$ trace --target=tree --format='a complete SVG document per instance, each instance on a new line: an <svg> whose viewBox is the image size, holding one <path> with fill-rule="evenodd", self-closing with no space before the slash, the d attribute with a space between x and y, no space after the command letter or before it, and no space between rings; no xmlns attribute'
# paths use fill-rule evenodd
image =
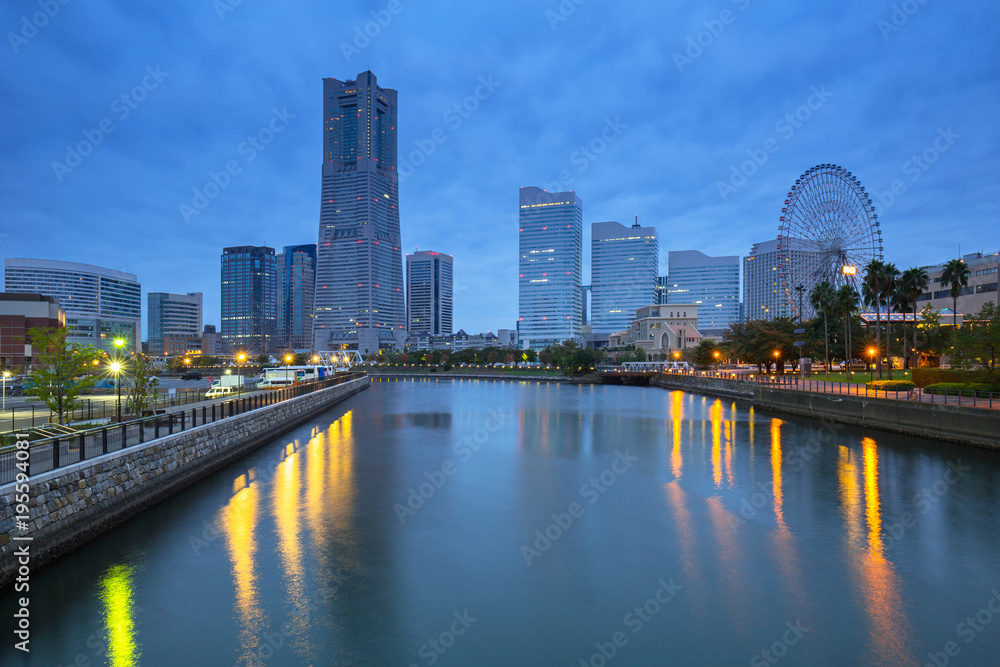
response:
<svg viewBox="0 0 1000 667"><path fill-rule="evenodd" d="M721 354L719 347L714 340L703 339L692 349L692 358L694 362L699 369L708 369L714 364L718 362L717 353Z"/></svg>
<svg viewBox="0 0 1000 667"><path fill-rule="evenodd" d="M133 357L131 361L127 366L122 378L123 387L127 389L126 404L128 412L134 415L138 415L151 407L156 395L156 387L158 383L153 374L152 360L146 355L139 354Z"/></svg>
<svg viewBox="0 0 1000 667"><path fill-rule="evenodd" d="M828 315L832 308L834 303L835 293L833 287L829 281L824 280L814 286L809 295L811 305L814 310L823 314L824 328L825 358L826 376L829 377L829 367L830 363L829 348L829 340Z"/></svg>
<svg viewBox="0 0 1000 667"><path fill-rule="evenodd" d="M940 280L942 284L949 286L949 293L953 300L953 325L957 330L957 299L968 284L970 273L968 266L962 259L952 259L947 262L943 269Z"/></svg>
<svg viewBox="0 0 1000 667"><path fill-rule="evenodd" d="M849 371L850 367L850 363L853 358L852 333L851 326L854 315L859 306L859 296L853 285L845 284L839 288L835 294L834 298L833 310L844 318L845 334L844 344L845 346L845 368Z"/></svg>
<svg viewBox="0 0 1000 667"><path fill-rule="evenodd" d="M900 301L905 303L911 310L913 317L913 346L911 358L912 362L911 367L916 369L917 325L917 303L920 297L927 288L929 283L928 273L923 269L918 267L913 267L904 271L900 277L898 292L901 296ZM906 339L904 326L904 349Z"/></svg>
<svg viewBox="0 0 1000 667"><path fill-rule="evenodd" d="M91 346L83 346L65 341L69 330L60 326L59 328L32 328L28 330L27 337L32 346L34 357L39 361L39 368L29 373L29 382L25 389L26 393L41 400L51 412L55 413L58 423L63 423L65 415L77 407L79 395L93 386L97 378L89 373L93 368L93 362L100 357L100 352Z"/></svg>
<svg viewBox="0 0 1000 667"><path fill-rule="evenodd" d="M891 318L895 296L897 281L899 274L897 267L892 263L884 263L881 278L881 297L886 309L886 362L888 379L892 381L892 372L893 366L891 360L892 327Z"/></svg>
<svg viewBox="0 0 1000 667"><path fill-rule="evenodd" d="M953 363L964 369L977 370L984 369L988 381L992 384L1000 382L1000 366L997 361L1000 357L1000 309L992 302L986 302L978 314L969 322L954 334Z"/></svg>
<svg viewBox="0 0 1000 667"><path fill-rule="evenodd" d="M949 336L941 325L941 317L937 310L929 303L922 310L920 314L920 322L917 328L919 335L917 349L918 354L923 354L929 357L940 357L942 352L949 342Z"/></svg>
<svg viewBox="0 0 1000 667"><path fill-rule="evenodd" d="M876 347L879 353L878 374L878 379L882 380L882 370L881 357L882 353L881 334L881 306L887 295L898 271L894 265L885 263L879 260L872 259L865 267L865 275L863 281L862 295L867 303L875 308L876 316Z"/></svg>
<svg viewBox="0 0 1000 667"><path fill-rule="evenodd" d="M260 354L255 357L256 363L262 366L266 365L270 363L270 359L269 355L265 354Z"/></svg>

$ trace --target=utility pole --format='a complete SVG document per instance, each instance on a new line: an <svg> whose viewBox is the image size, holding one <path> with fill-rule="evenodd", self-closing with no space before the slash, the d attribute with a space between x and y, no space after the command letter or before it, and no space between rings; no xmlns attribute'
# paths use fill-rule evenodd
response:
<svg viewBox="0 0 1000 667"><path fill-rule="evenodd" d="M803 284L800 284L795 287L795 289L798 293L799 301L799 319L801 323L803 320L803 302L805 287Z"/></svg>

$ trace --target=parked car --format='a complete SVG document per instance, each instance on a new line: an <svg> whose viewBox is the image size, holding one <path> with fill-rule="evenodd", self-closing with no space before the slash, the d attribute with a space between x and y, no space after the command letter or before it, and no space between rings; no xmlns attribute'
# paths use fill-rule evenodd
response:
<svg viewBox="0 0 1000 667"><path fill-rule="evenodd" d="M198 380L202 380L202 374L198 372L189 372L181 375L181 381Z"/></svg>

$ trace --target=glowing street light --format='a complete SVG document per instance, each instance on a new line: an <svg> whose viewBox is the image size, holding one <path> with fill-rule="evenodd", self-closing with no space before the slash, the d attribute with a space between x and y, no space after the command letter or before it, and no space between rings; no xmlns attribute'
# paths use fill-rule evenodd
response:
<svg viewBox="0 0 1000 667"><path fill-rule="evenodd" d="M240 352L237 356L237 372L238 380L237 384L238 388L238 397L242 396L241 395L242 387L242 377L240 373L240 367L242 363L246 360L246 355L244 352Z"/></svg>
<svg viewBox="0 0 1000 667"><path fill-rule="evenodd" d="M870 382L873 378L873 359L876 352L875 348L869 348L868 352L870 359Z"/></svg>
<svg viewBox="0 0 1000 667"><path fill-rule="evenodd" d="M292 360L293 359L291 355L286 355L285 358L286 366L291 364Z"/></svg>
<svg viewBox="0 0 1000 667"><path fill-rule="evenodd" d="M2 376L3 380L3 390L2 388L3 393L2 406L0 409L5 410L6 385L7 378L11 375L9 371L4 371Z"/></svg>

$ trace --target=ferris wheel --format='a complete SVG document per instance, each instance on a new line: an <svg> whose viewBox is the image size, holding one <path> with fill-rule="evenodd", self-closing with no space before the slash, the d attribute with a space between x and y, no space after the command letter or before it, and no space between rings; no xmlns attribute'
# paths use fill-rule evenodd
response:
<svg viewBox="0 0 1000 667"><path fill-rule="evenodd" d="M845 284L853 284L869 261L883 258L882 238L878 220L871 200L856 177L839 165L823 164L809 169L796 180L785 200L779 220L778 251L780 286L783 305L794 316L810 317L809 294L814 285L826 280L836 287Z"/></svg>

